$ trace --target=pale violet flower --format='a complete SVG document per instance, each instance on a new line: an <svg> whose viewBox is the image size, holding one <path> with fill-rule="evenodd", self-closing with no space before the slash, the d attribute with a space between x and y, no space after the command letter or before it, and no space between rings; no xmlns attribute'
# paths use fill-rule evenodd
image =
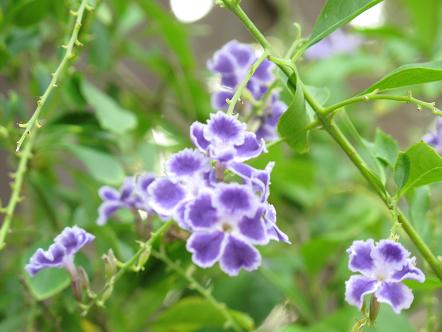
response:
<svg viewBox="0 0 442 332"><path fill-rule="evenodd" d="M364 296L373 293L379 303L388 303L396 313L400 313L401 310L409 308L413 301L413 295L411 290L401 282L405 280L415 280L419 282L425 282L425 277L422 271L415 266L415 257L410 257L410 253L399 243L389 240L382 240L376 243L372 239L365 241L355 241L347 251L349 254L349 269L360 274L354 275L346 282L346 287L345 298L348 303L361 309L364 301Z"/></svg>
<svg viewBox="0 0 442 332"><path fill-rule="evenodd" d="M429 133L423 137L423 141L434 147L438 152L440 154L442 154L442 119L440 118L439 118L436 123L436 128L434 132Z"/></svg>

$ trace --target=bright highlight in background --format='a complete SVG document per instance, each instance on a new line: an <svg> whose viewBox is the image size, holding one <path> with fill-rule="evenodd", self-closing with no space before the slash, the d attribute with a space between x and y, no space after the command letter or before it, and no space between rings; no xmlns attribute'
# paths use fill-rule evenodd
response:
<svg viewBox="0 0 442 332"><path fill-rule="evenodd" d="M383 25L385 17L384 16L384 3L379 3L363 13L351 21L350 24L353 26L363 28L375 28Z"/></svg>
<svg viewBox="0 0 442 332"><path fill-rule="evenodd" d="M182 22L189 23L194 22L202 18L208 14L214 5L214 0L193 0L189 1L185 0L170 0L170 5L173 12L177 19Z"/></svg>

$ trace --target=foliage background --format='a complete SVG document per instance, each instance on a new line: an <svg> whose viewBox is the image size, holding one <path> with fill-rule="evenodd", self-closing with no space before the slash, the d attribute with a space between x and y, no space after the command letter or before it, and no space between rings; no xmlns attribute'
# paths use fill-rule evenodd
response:
<svg viewBox="0 0 442 332"><path fill-rule="evenodd" d="M204 20L188 25L178 22L170 11L166 2L149 0L109 0L99 3L95 12L88 14L80 38L85 46L77 50L79 58L63 77L42 115L42 122L25 180L23 199L14 217L6 248L0 252L0 331L214 331L222 328L223 318L194 292L184 280L151 257L144 272L126 274L118 283L104 308L94 308L83 318L68 288L68 276L62 271L52 272L33 282L26 276L22 267L35 248L46 245L64 226L76 224L97 235L94 245L76 259L88 272L94 289L103 285L103 264L99 257L111 247L119 259L126 260L136 251L133 216L122 213L104 228L96 226L99 187L104 184L119 185L125 176L144 170L159 172L166 155L190 145L188 129L191 122L205 119L211 111L208 82L211 78L204 65L212 53L230 39L252 42L242 25L225 10L216 7ZM309 154L297 154L281 143L253 163L261 166L271 159L277 161L272 176L272 201L278 212L278 222L291 238L293 245L275 244L260 248L264 261L259 271L230 278L215 268L203 270L190 266L190 257L177 229L166 237L169 255L193 271L195 278L214 290L212 295L264 331L348 331L360 314L343 301L344 282L349 276L345 250L354 239L387 237L391 227L389 212L333 142L322 131L313 131ZM10 195L8 174L16 169L15 144L22 131L17 124L30 118L37 99L44 91L63 52L59 46L69 37L71 16L69 10L77 7L77 1L35 0L2 0L0 4L0 100L1 196L5 203ZM352 54L338 55L319 61L301 61L299 65L307 84L330 90L330 104L361 91L386 73L403 64L441 59L442 51L442 3L437 0L392 0L385 3L385 24L377 28L356 30L365 40L361 48ZM357 132L369 141L374 141L377 126L398 140L402 148L418 141L427 131L433 119L430 113L416 112L414 106L383 101L351 106L349 115L357 126L346 131L359 147L365 146ZM281 52L287 48L295 33L292 24L295 20L301 23L307 36L323 1L243 1L245 8ZM422 286L414 285L415 299L412 309L399 316L383 305L375 331L436 331L435 321L440 320L440 284L431 279ZM442 253L440 185L416 189L408 196L408 213L419 232L437 255ZM442 87L438 82L413 88L413 95L425 100L438 100ZM400 240L417 255L404 235Z"/></svg>

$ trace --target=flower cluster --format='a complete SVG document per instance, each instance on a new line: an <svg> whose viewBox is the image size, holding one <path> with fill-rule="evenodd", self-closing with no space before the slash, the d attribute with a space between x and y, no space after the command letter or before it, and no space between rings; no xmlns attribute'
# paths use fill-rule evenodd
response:
<svg viewBox="0 0 442 332"><path fill-rule="evenodd" d="M122 207L143 210L149 213L155 213L163 219L174 219L184 229L191 233L186 247L192 253L193 261L201 267L211 267L218 261L223 271L230 275L237 275L241 269L254 270L260 265L261 257L255 246L267 244L271 240L288 242L288 237L277 228L275 208L268 202L272 162L263 170L256 169L243 162L259 155L265 151L264 141L257 139L255 134L246 130L246 125L233 116L228 115L221 111L211 115L207 123L194 122L190 129L191 139L197 149L185 149L171 156L165 166L165 176L155 177L151 175L144 175L126 182L120 191L105 187L100 190L100 194L103 199L98 223L102 223L113 211ZM240 181L232 181L238 177Z"/></svg>
<svg viewBox="0 0 442 332"><path fill-rule="evenodd" d="M413 295L410 289L406 286L402 284L402 281L410 279L422 282L426 279L421 270L415 266L415 257L410 257L410 253L399 243L389 240L382 240L375 244L373 240L366 241L355 241L348 250L349 256L349 269L354 272L359 272L360 274L351 276L346 283L346 287L345 298L348 303L356 306L361 310L364 296L368 294L374 294L378 302L386 303L390 305L397 314L403 309L409 309L413 300Z"/></svg>
<svg viewBox="0 0 442 332"><path fill-rule="evenodd" d="M66 227L58 236L54 238L54 243L46 251L40 248L36 251L25 268L30 276L34 276L40 271L47 268L66 268L71 274L75 271L74 258L75 254L84 246L93 241L95 237L78 226L71 227Z"/></svg>
<svg viewBox="0 0 442 332"><path fill-rule="evenodd" d="M439 153L440 154L442 154L442 119L438 118L436 125L436 130L433 132L431 132L423 137L423 141L434 147Z"/></svg>
<svg viewBox="0 0 442 332"><path fill-rule="evenodd" d="M324 59L330 57L334 55L343 54L349 54L353 52L358 49L362 42L361 38L357 36L346 33L342 30L338 29L330 35L308 49L304 54L306 59L313 60Z"/></svg>
<svg viewBox="0 0 442 332"><path fill-rule="evenodd" d="M226 110L228 107L227 100L232 98L240 82L244 80L251 66L258 58L256 52L251 45L239 43L238 41L234 40L229 42L216 52L213 57L209 60L207 65L210 71L219 76L220 80L219 87L212 93L212 106L218 110ZM264 60L247 83L244 99L250 101L250 103L245 103L243 113L254 113L252 107L258 107L260 111L261 115L254 117L258 124L256 133L258 137L267 140L272 140L276 138L276 125L281 114L285 111L287 107L283 102L279 100L279 94L269 90L275 79L273 72L274 66L270 61Z"/></svg>

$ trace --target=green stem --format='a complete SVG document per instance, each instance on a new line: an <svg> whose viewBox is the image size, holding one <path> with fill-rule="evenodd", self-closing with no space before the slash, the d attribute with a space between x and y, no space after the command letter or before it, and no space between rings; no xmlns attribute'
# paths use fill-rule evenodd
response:
<svg viewBox="0 0 442 332"><path fill-rule="evenodd" d="M326 115L332 114L337 110L347 105L374 100L389 100L409 103L413 103L417 106L419 110L423 109L427 109L431 111L435 115L442 116L442 111L436 108L434 103L425 102L415 98L410 94L408 96L386 95L378 95L376 91L363 95L350 98L330 106L324 109L323 113Z"/></svg>
<svg viewBox="0 0 442 332"><path fill-rule="evenodd" d="M233 114L234 110L234 109L249 81L257 69L261 64L267 57L268 55L266 51L264 51L262 55L257 59L253 65L252 65L247 73L246 77L242 80L234 94L232 98L228 103L229 103L229 107L227 111L227 114Z"/></svg>
<svg viewBox="0 0 442 332"><path fill-rule="evenodd" d="M14 175L14 181L11 186L12 192L8 204L5 209L4 213L5 215L0 231L0 251L6 246L5 239L9 231L14 213L16 206L20 200L20 193L24 178L27 168L28 162L32 155L32 149L35 138L35 133L31 133L28 140L25 145L23 151L20 152L19 162L17 170Z"/></svg>
<svg viewBox="0 0 442 332"><path fill-rule="evenodd" d="M96 304L100 306L104 306L104 303L111 294L115 283L128 271L135 268L138 264L140 256L148 249L149 250L157 239L161 237L170 227L174 222L171 220L162 225L156 232L152 233L151 237L140 246L140 248L130 259L119 266L120 268L116 274L111 278L94 298L87 304L82 304L81 307L83 311L83 315L86 315L92 306Z"/></svg>
<svg viewBox="0 0 442 332"><path fill-rule="evenodd" d="M37 102L37 107L32 116L27 123L19 125L25 129L17 143L16 151L19 151L26 138L31 132L35 126L39 127L38 119L40 114L53 90L59 81L60 76L64 70L69 60L74 57L73 51L75 46L80 46L82 45L78 39L78 35L81 27L85 10L88 8L88 0L82 0L81 4L76 12L71 12L72 15L76 16L75 24L74 25L71 36L67 45L62 45L66 50L64 55L56 70L52 75L52 78L46 90Z"/></svg>
<svg viewBox="0 0 442 332"><path fill-rule="evenodd" d="M222 314L226 321L226 325L236 331L239 332L243 330L238 324L224 303L221 303L216 300L211 293L211 291L205 288L191 275L182 269L178 263L173 261L168 257L164 251L159 252L153 250L152 255L158 259L164 262L168 267L179 275L189 283L190 287L195 290L201 295L217 310Z"/></svg>
<svg viewBox="0 0 442 332"><path fill-rule="evenodd" d="M398 221L404 230L433 270L440 280L442 280L442 268L440 263L428 247L420 237L411 224L389 195L384 185L380 182L378 178L366 165L355 149L346 138L341 131L327 116L326 111L309 93L304 87L303 89L305 98L316 114L320 123L329 134L343 150L380 197L393 214L397 214ZM253 36L270 55L278 58L278 55L274 53L271 45L264 36L241 8L238 3L232 0L222 0L226 7L230 9L240 20ZM285 61L276 63L289 79L293 87L297 84L295 75L296 71L296 67L293 63L289 64Z"/></svg>

